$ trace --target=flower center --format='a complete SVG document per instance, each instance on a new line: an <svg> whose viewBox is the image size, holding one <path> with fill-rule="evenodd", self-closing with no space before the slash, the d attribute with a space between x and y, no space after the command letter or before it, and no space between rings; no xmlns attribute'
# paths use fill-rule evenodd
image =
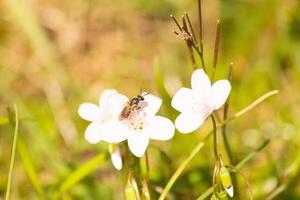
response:
<svg viewBox="0 0 300 200"><path fill-rule="evenodd" d="M205 99L200 99L194 98L196 99L193 99L192 107L192 111L196 114L203 113L207 113L211 112L211 108L210 106Z"/></svg>
<svg viewBox="0 0 300 200"><path fill-rule="evenodd" d="M136 110L132 110L129 117L127 119L123 120L123 124L124 122L128 128L134 131L138 131L139 132L143 130L147 124L146 121L146 112L144 112L144 107L140 107L140 109Z"/></svg>

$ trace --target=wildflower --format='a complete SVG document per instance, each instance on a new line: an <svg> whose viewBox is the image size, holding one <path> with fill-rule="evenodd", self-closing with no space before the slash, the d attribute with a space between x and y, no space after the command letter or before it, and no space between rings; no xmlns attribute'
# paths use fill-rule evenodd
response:
<svg viewBox="0 0 300 200"><path fill-rule="evenodd" d="M198 69L193 72L191 80L191 88L181 88L174 96L172 100L172 107L181 112L175 121L175 125L178 130L182 133L188 133L193 131L200 127L208 116L215 110L219 109L226 101L229 95L231 88L230 82L227 80L220 80L216 82L212 85L209 78L205 72L201 69Z"/></svg>
<svg viewBox="0 0 300 200"><path fill-rule="evenodd" d="M110 121L105 127L105 132L111 137L104 137L107 142L119 141L126 137L128 141L128 145L130 150L134 155L138 157L142 157L148 146L150 139L159 140L168 140L172 138L174 134L175 128L173 123L168 119L164 117L156 115L162 103L161 99L153 95L149 94L142 94L143 100L138 103L139 109L131 109L128 117L122 118L119 117L119 120ZM115 113L119 116L126 105L128 105L129 99L125 96L119 93L115 93L109 97L109 102L108 106L115 109Z"/></svg>

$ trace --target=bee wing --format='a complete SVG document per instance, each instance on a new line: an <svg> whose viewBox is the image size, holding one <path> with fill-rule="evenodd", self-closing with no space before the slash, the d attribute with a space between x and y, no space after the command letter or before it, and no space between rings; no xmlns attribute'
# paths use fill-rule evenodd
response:
<svg viewBox="0 0 300 200"><path fill-rule="evenodd" d="M127 102L124 106L124 107L121 112L119 116L119 120L122 120L128 117L131 111L131 109L128 103Z"/></svg>

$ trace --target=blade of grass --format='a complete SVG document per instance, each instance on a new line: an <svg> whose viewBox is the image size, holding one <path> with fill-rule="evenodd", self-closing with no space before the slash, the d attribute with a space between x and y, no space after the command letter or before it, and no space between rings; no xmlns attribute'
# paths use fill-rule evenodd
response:
<svg viewBox="0 0 300 200"><path fill-rule="evenodd" d="M182 162L182 163L177 169L168 182L161 194L158 200L162 200L166 198L167 195L171 188L174 184L180 175L186 167L190 161L194 158L201 149L203 147L204 143L202 142L200 142L194 149L187 158L187 159Z"/></svg>
<svg viewBox="0 0 300 200"><path fill-rule="evenodd" d="M25 144L20 134L18 141L17 142L17 151L21 159L22 163L23 166L30 180L34 187L37 191L40 196L41 199L45 199L45 193L42 188L40 183L36 172L35 171L32 160ZM9 124L13 129L14 125L13 114L8 108L8 112L9 118L8 116L9 122ZM19 120L21 119L19 118L18 118Z"/></svg>
<svg viewBox="0 0 300 200"><path fill-rule="evenodd" d="M98 168L105 160L106 155L102 153L92 158L86 162L70 174L62 183L59 188L59 191L54 195L54 199L59 199L62 194L67 191L84 178L90 174Z"/></svg>
<svg viewBox="0 0 300 200"><path fill-rule="evenodd" d="M21 136L18 141L18 146L17 150L22 162L22 164L30 181L36 190L39 195L41 199L46 199L45 193L42 187L37 174L34 166L32 157L31 157L27 147L25 143L22 138Z"/></svg>
<svg viewBox="0 0 300 200"><path fill-rule="evenodd" d="M16 151L17 143L18 133L19 119L18 110L16 105L14 105L15 115L15 120L12 120L14 119L11 118L9 119L12 124L15 121L15 122L14 126L14 130L13 143L11 157L9 171L8 176L8 180L7 184L5 200L9 200L10 196L11 186L12 180L12 176L14 164Z"/></svg>
<svg viewBox="0 0 300 200"><path fill-rule="evenodd" d="M175 119L175 116L173 110L170 105L171 105L171 101L172 99L165 87L164 82L164 78L162 70L158 57L155 57L153 62L155 75L156 83L157 87L159 91L160 95L165 103L166 110L171 119Z"/></svg>
<svg viewBox="0 0 300 200"><path fill-rule="evenodd" d="M249 161L258 153L262 151L270 142L270 140L266 140L261 146L250 153L239 162L235 167L235 168L237 171L239 170ZM202 200L206 199L209 195L211 195L213 191L213 187L211 187L208 189L197 198L197 200Z"/></svg>

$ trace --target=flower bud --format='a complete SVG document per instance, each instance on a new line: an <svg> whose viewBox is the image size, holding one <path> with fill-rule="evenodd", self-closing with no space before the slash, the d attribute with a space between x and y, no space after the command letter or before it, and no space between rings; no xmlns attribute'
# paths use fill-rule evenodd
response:
<svg viewBox="0 0 300 200"><path fill-rule="evenodd" d="M109 149L111 157L111 160L113 165L117 170L121 170L122 168L122 160L120 148L118 146L111 144L110 143Z"/></svg>
<svg viewBox="0 0 300 200"><path fill-rule="evenodd" d="M129 173L128 178L125 190L125 199L128 200L138 200L142 199L140 197L138 186L136 181L133 175Z"/></svg>
<svg viewBox="0 0 300 200"><path fill-rule="evenodd" d="M233 186L231 181L231 177L229 172L227 168L226 167L222 165L220 171L220 178L221 182L227 193L230 197L233 197Z"/></svg>

